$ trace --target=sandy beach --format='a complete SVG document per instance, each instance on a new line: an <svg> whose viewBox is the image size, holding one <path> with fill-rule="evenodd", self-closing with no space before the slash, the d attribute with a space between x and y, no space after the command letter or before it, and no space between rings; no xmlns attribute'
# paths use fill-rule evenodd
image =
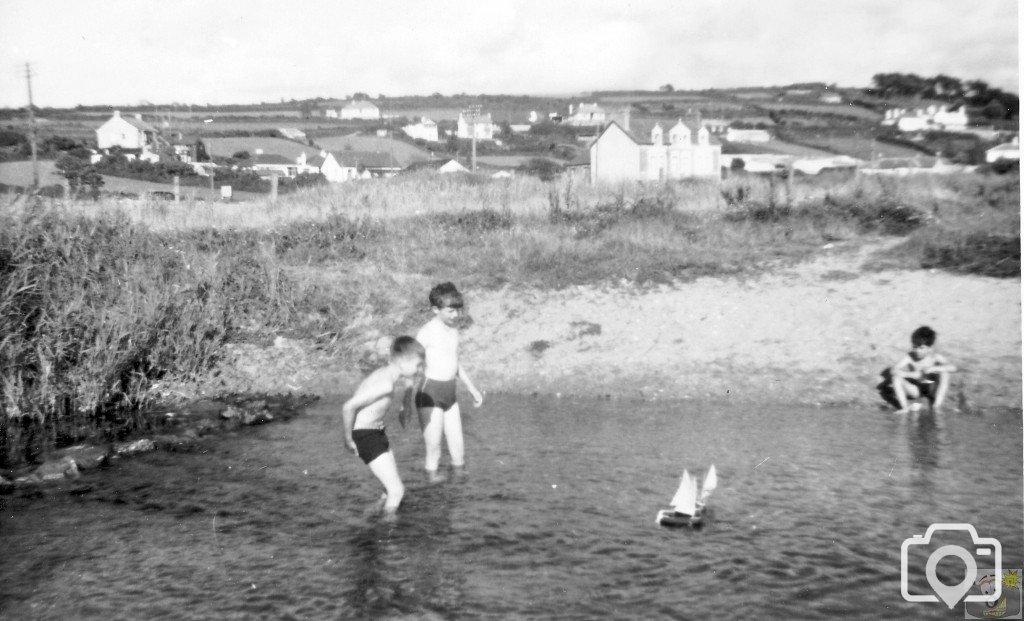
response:
<svg viewBox="0 0 1024 621"><path fill-rule="evenodd" d="M958 365L948 404L953 407L1021 407L1021 281L957 275L937 270L879 271L864 268L870 257L892 241L858 246L828 245L811 261L747 278L706 278L670 286L639 288L627 284L548 291L508 288L498 291L466 291L474 323L464 333L463 362L478 385L491 392L560 394L567 396L821 404L883 404L876 390L882 370L896 361L909 349L909 334L919 325L930 325L940 334L936 349ZM221 389L305 392L336 394L348 392L361 373L355 364L319 352L299 341L279 340L275 348L238 345L205 391Z"/></svg>

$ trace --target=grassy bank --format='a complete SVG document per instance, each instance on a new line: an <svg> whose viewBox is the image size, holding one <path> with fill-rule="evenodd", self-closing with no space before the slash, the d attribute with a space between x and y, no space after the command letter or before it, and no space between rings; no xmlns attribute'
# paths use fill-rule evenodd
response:
<svg viewBox="0 0 1024 621"><path fill-rule="evenodd" d="M566 181L548 185L529 178L497 182L458 176L415 176L304 191L271 203L228 205L135 202L33 202L8 196L0 220L0 467L35 460L48 449L96 434L116 438L144 423L134 413L155 396L154 383L204 373L232 339L266 341L277 335L312 338L339 355L349 356L375 329L386 335L409 329L420 320L426 290L437 281L454 280L465 290L517 287L559 288L578 284L615 283L659 284L712 275L746 275L805 257L824 244L883 234L905 239L878 265L911 268L931 267L1002 277L1019 277L1019 180L976 176L892 179L862 177L798 180L791 187L757 178L733 178L720 185L700 182L601 189Z"/></svg>

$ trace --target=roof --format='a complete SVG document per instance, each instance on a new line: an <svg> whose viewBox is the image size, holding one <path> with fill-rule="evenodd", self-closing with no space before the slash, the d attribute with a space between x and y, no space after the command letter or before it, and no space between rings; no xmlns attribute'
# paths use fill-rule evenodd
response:
<svg viewBox="0 0 1024 621"><path fill-rule="evenodd" d="M229 157L240 151L246 151L253 155L257 149L262 149L263 153L281 155L294 161L301 153L306 153L307 157L318 155L320 151L320 147L312 147L282 138L270 137L227 137L223 138L213 137L201 137L207 151L212 156Z"/></svg>
<svg viewBox="0 0 1024 621"><path fill-rule="evenodd" d="M379 110L378 106L367 100L353 100L347 105L343 107L349 109L366 109L371 108L375 110Z"/></svg>
<svg viewBox="0 0 1024 621"><path fill-rule="evenodd" d="M1007 142L995 146L987 150L987 152L1008 151L1020 151L1020 144L1013 142Z"/></svg>
<svg viewBox="0 0 1024 621"><path fill-rule="evenodd" d="M293 160L281 155L263 153L261 154L253 154L250 161L254 164L271 165L294 165L297 163Z"/></svg>
<svg viewBox="0 0 1024 621"><path fill-rule="evenodd" d="M407 142L386 137L381 137L374 135L368 136L355 133L347 135L316 138L316 142L320 147L336 153L348 151L385 153L393 156L396 166L403 168L417 161L430 160L430 152Z"/></svg>
<svg viewBox="0 0 1024 621"><path fill-rule="evenodd" d="M489 124L493 123L492 117L491 113L486 113L477 115L476 120L476 124ZM460 113L459 120L464 120L468 123L469 121L467 117L464 113Z"/></svg>
<svg viewBox="0 0 1024 621"><path fill-rule="evenodd" d="M658 119L631 119L629 131L622 127L617 121L613 121L604 127L602 134L613 124L620 128L638 144L645 145L652 145L651 132L657 124L662 128L665 144L668 144L668 140L671 129L680 122L691 131L691 144L696 144L696 136L699 126L693 119L678 119L674 122ZM721 144L709 131L709 145Z"/></svg>
<svg viewBox="0 0 1024 621"><path fill-rule="evenodd" d="M331 151L331 152L338 164L344 167L355 167L362 166L366 168L402 168L389 153L345 150L342 151Z"/></svg>
<svg viewBox="0 0 1024 621"><path fill-rule="evenodd" d="M458 162L452 158L443 158L438 159L416 162L406 167L404 170L411 172L421 170L435 170L439 169L450 162L454 161Z"/></svg>

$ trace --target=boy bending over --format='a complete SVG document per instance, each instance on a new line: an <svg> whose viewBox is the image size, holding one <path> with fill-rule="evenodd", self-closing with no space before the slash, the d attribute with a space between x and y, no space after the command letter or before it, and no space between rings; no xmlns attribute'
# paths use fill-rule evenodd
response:
<svg viewBox="0 0 1024 621"><path fill-rule="evenodd" d="M409 381L422 372L425 354L423 346L412 337L400 335L392 344L388 365L374 371L362 381L351 398L342 407L345 445L366 463L385 488L383 509L386 516L393 517L404 495L404 486L399 476L394 455L390 450L383 421L397 384L402 380Z"/></svg>

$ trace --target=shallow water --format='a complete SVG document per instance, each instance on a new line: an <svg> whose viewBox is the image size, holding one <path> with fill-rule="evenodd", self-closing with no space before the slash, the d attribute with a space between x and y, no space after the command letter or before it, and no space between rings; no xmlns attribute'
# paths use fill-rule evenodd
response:
<svg viewBox="0 0 1024 621"><path fill-rule="evenodd" d="M298 418L219 438L193 453L157 453L134 458L42 496L0 496L0 619L74 619L597 618L963 618L962 608L903 601L900 594L900 544L934 522L972 522L981 534L1001 540L1005 567L1020 567L1024 558L1020 413L899 417L881 410L708 407L690 403L573 402L548 398L492 396L484 408L465 413L469 477L429 487L420 472L423 448L416 430L388 429L408 491L397 523L385 523L370 511L381 489L362 462L342 449L338 401L322 401ZM654 515L671 498L683 467L699 471L714 461L720 475L710 518L702 531L671 531L654 525ZM928 592L924 578L912 576L914 592Z"/></svg>

